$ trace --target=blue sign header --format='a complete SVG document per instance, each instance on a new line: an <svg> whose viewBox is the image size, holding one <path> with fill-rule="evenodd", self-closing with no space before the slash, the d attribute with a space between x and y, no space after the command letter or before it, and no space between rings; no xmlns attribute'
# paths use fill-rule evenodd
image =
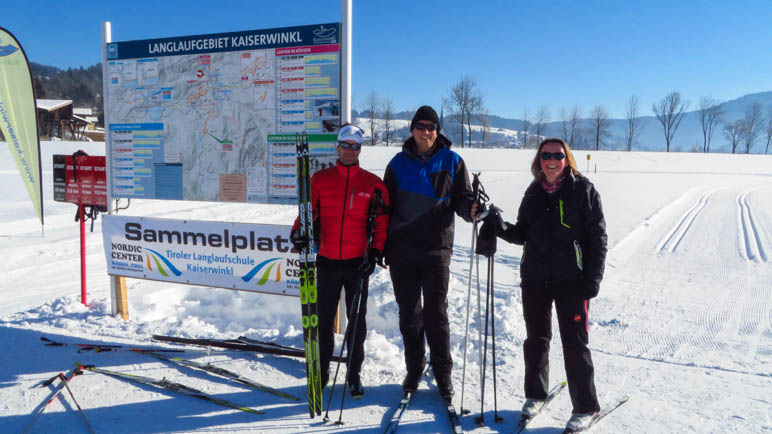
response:
<svg viewBox="0 0 772 434"><path fill-rule="evenodd" d="M340 23L329 23L316 25L213 34L176 37L163 39L151 39L111 43L107 44L107 60L133 59L157 56L166 56L231 51L241 51L253 49L265 49L289 47L338 44L340 40Z"/></svg>

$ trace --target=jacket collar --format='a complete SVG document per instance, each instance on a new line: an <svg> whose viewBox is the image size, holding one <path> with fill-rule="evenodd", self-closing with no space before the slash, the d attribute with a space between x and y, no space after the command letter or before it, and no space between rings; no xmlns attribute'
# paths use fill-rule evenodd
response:
<svg viewBox="0 0 772 434"><path fill-rule="evenodd" d="M338 159L336 162L336 167L339 173L344 176L352 176L356 174L360 169L359 162L355 163L354 165L348 166L343 165Z"/></svg>
<svg viewBox="0 0 772 434"><path fill-rule="evenodd" d="M449 149L452 145L450 140L442 134L438 134L437 138L434 145L430 151L430 155L428 161L435 157L442 149L447 148ZM403 144L402 151L410 158L422 162L422 160L417 151L415 140L411 135Z"/></svg>

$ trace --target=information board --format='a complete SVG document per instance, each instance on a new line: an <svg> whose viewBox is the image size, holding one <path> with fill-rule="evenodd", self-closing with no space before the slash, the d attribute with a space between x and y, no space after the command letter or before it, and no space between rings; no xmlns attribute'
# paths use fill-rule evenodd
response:
<svg viewBox="0 0 772 434"><path fill-rule="evenodd" d="M54 200L60 202L74 203L80 205L106 207L107 203L105 164L105 156L75 155L53 155Z"/></svg>
<svg viewBox="0 0 772 434"><path fill-rule="evenodd" d="M109 43L104 73L107 81L105 104L109 131L108 154L113 197L269 203L293 203L297 201L294 149L295 133L308 132L313 166L321 167L334 160L335 131L340 122L340 23L308 26Z"/></svg>

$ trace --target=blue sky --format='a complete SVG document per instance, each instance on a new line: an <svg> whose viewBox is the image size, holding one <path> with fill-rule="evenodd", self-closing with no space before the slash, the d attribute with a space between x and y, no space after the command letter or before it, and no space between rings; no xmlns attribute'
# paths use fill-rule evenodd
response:
<svg viewBox="0 0 772 434"><path fill-rule="evenodd" d="M492 114L519 119L525 108L532 113L541 105L549 106L553 121L558 118L560 108L580 105L586 113L593 105L602 104L616 117L623 117L627 99L634 94L640 98L643 114L651 114L651 105L670 91L678 91L694 103L706 94L725 101L745 94L772 90L772 1L561 1L539 2L501 1L406 1L354 0L353 102L356 109L369 91L393 98L398 110L412 110L425 103L438 107L455 81L464 74L476 77ZM104 1L98 2L9 0L0 5L0 25L16 35L32 61L61 68L87 66L101 61L101 21L111 21L114 41L120 41L280 27L340 21L340 1L232 1Z"/></svg>

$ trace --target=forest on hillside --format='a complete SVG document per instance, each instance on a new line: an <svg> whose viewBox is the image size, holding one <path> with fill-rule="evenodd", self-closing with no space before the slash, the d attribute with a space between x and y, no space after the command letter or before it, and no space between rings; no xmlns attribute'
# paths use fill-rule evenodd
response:
<svg viewBox="0 0 772 434"><path fill-rule="evenodd" d="M63 70L50 66L42 65L32 62L30 65L33 77L33 84L37 99L55 99L72 100L75 108L92 108L95 114L99 116L99 123L102 124L102 68L100 63L86 68L70 68Z"/></svg>

